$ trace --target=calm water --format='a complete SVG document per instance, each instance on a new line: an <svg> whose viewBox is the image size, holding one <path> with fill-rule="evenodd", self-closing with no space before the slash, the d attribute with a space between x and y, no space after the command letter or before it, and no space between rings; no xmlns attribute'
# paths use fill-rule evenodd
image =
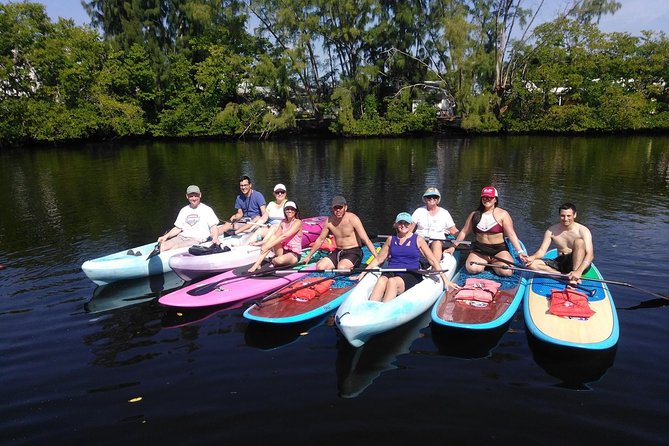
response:
<svg viewBox="0 0 669 446"><path fill-rule="evenodd" d="M669 303L626 287L612 287L620 319L621 338L617 348L603 355L558 356L528 343L521 312L505 330L473 338L432 330L428 316L376 338L359 351L346 346L327 319L282 332L248 324L241 314L248 304L197 312L174 312L155 302L159 290L182 284L173 275L97 289L78 268L84 260L151 241L170 227L179 208L185 204L184 188L193 182L203 189L203 199L223 218L230 216L240 174L249 174L267 198L274 183L282 182L306 215L326 213L331 195L344 194L371 234L386 234L396 213L415 209L426 186L437 185L459 227L476 202L481 187L491 182L500 190L502 206L511 212L520 238L534 250L547 226L556 221L557 205L568 199L579 206L579 219L594 231L597 264L606 277L669 295L667 236L669 232L669 137L416 139L266 143L215 143L104 145L0 153L0 276L0 444L117 444L119 440L127 444L256 444L263 440L273 444L404 444L408 442L555 444L600 442L667 445L669 408Z"/></svg>

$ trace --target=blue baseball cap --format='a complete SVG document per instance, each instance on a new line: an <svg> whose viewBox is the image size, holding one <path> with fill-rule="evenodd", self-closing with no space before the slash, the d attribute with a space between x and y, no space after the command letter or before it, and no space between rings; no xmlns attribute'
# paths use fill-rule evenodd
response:
<svg viewBox="0 0 669 446"><path fill-rule="evenodd" d="M395 223L396 224L403 221L406 222L410 224L412 223L412 217L409 213L405 212L401 212L396 216Z"/></svg>

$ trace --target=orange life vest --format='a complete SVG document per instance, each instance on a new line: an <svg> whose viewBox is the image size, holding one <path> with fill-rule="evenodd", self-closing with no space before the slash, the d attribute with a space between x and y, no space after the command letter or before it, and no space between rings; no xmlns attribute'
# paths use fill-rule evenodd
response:
<svg viewBox="0 0 669 446"><path fill-rule="evenodd" d="M288 287L285 291L287 298L301 302L307 302L329 290L334 282L334 279L323 280L323 277L311 277L297 282ZM313 282L319 282L312 285L308 285ZM296 290L293 292L290 290Z"/></svg>
<svg viewBox="0 0 669 446"><path fill-rule="evenodd" d="M589 307L587 295L572 289L567 288L563 290L552 289L551 294L549 312L552 314L563 317L575 317L588 318L596 312Z"/></svg>

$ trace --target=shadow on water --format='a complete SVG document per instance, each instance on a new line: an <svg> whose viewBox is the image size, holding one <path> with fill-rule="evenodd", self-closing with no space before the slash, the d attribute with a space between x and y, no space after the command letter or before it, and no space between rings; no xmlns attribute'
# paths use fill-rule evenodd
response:
<svg viewBox="0 0 669 446"><path fill-rule="evenodd" d="M162 307L164 312L161 318L161 324L163 328L179 328L198 323L207 319L219 313L230 310L240 308L244 303L244 301L236 301L230 303L212 306L192 308Z"/></svg>
<svg viewBox="0 0 669 446"><path fill-rule="evenodd" d="M398 356L409 352L412 344L420 335L421 329L427 327L431 319L430 311L403 325L387 332L379 334L373 337L364 345L358 348L352 347L340 334L338 342L338 352L336 362L337 383L340 398L355 398L374 382L382 373L396 368L395 361Z"/></svg>
<svg viewBox="0 0 669 446"><path fill-rule="evenodd" d="M589 384L598 381L613 364L616 357L617 345L605 350L595 350L572 348L551 345L536 339L528 333L527 338L535 362L550 375L562 381L555 386L573 390L591 390Z"/></svg>
<svg viewBox="0 0 669 446"><path fill-rule="evenodd" d="M655 298L657 299L652 299L640 302L636 305L628 307L618 307L617 310L633 310L653 308L661 308L659 307L669 306L669 298L665 299L661 298Z"/></svg>
<svg viewBox="0 0 669 446"><path fill-rule="evenodd" d="M463 329L432 324L432 338L440 354L462 359L480 359L490 357L492 349L496 347L502 337L506 332L510 323L506 323L496 328L488 330L479 330Z"/></svg>
<svg viewBox="0 0 669 446"><path fill-rule="evenodd" d="M164 274L160 274L132 280L114 282L106 285L98 286L94 291L92 298L84 306L85 311L89 313L97 313L133 305L152 300L166 293L182 286L185 282L173 272L169 272Z"/></svg>
<svg viewBox="0 0 669 446"><path fill-rule="evenodd" d="M311 330L324 324L331 326L333 325L331 318L335 310L324 315L303 322L291 324L273 324L254 321L250 321L246 329L244 336L245 342L247 346L263 350L273 350L290 344L296 341L306 334Z"/></svg>

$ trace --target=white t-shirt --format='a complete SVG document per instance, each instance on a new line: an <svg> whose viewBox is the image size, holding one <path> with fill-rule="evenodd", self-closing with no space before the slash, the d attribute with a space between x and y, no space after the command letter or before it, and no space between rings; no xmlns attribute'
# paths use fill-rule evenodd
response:
<svg viewBox="0 0 669 446"><path fill-rule="evenodd" d="M279 206L275 201L271 201L271 202L267 204L266 209L268 213L268 223L273 224L281 221L285 219L285 215L284 214L283 209L288 200L285 200L282 205Z"/></svg>
<svg viewBox="0 0 669 446"><path fill-rule="evenodd" d="M446 232L448 232L448 228L455 226L455 224L450 214L447 210L440 207L435 215L430 215L426 207L417 208L412 215L412 222L416 224L416 233L427 239L438 240L442 240L446 239Z"/></svg>
<svg viewBox="0 0 669 446"><path fill-rule="evenodd" d="M210 235L210 230L211 226L217 225L219 220L212 209L201 202L196 209L190 206L186 206L181 209L175 221L174 225L183 231L179 234L185 237L193 238L204 242Z"/></svg>

